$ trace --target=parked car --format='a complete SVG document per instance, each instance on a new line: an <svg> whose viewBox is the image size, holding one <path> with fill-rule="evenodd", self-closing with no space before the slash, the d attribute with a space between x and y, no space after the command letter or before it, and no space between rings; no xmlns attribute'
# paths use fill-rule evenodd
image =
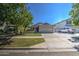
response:
<svg viewBox="0 0 79 59"><path fill-rule="evenodd" d="M79 40L79 33L77 33L72 36L74 38L78 38Z"/></svg>
<svg viewBox="0 0 79 59"><path fill-rule="evenodd" d="M75 29L69 29L68 32L71 33L75 33Z"/></svg>
<svg viewBox="0 0 79 59"><path fill-rule="evenodd" d="M68 41L75 42L75 39L72 38L67 40L70 40Z"/></svg>
<svg viewBox="0 0 79 59"><path fill-rule="evenodd" d="M79 33L79 29L75 29L75 33Z"/></svg>
<svg viewBox="0 0 79 59"><path fill-rule="evenodd" d="M59 32L66 33L74 33L74 29L68 28L64 28L60 30L59 31Z"/></svg>
<svg viewBox="0 0 79 59"><path fill-rule="evenodd" d="M73 34L71 38L70 40L69 38L70 41L75 42L77 42L75 43L79 42L79 34Z"/></svg>
<svg viewBox="0 0 79 59"><path fill-rule="evenodd" d="M79 44L77 45L75 45L74 48L79 49Z"/></svg>
<svg viewBox="0 0 79 59"><path fill-rule="evenodd" d="M65 33L69 31L66 29L63 29L59 30L59 32L62 32Z"/></svg>

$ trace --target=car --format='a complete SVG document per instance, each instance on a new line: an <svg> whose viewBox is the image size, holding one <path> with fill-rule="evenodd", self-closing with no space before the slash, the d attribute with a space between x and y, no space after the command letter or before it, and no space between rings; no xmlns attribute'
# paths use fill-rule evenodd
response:
<svg viewBox="0 0 79 59"><path fill-rule="evenodd" d="M59 32L66 33L74 33L74 29L68 28L62 28L64 29L60 29Z"/></svg>
<svg viewBox="0 0 79 59"><path fill-rule="evenodd" d="M58 32L62 32L65 33L69 31L66 29L62 29Z"/></svg>
<svg viewBox="0 0 79 59"><path fill-rule="evenodd" d="M69 28L68 31L68 33L75 33L75 29L73 29Z"/></svg>
<svg viewBox="0 0 79 59"><path fill-rule="evenodd" d="M75 29L75 32L78 33L79 33L79 29Z"/></svg>
<svg viewBox="0 0 79 59"><path fill-rule="evenodd" d="M78 38L79 40L79 33L75 33L72 37L74 38Z"/></svg>
<svg viewBox="0 0 79 59"><path fill-rule="evenodd" d="M74 44L74 48L79 49L79 44L75 45Z"/></svg>
<svg viewBox="0 0 79 59"><path fill-rule="evenodd" d="M75 39L72 38L67 40L70 40L68 41L75 42Z"/></svg>
<svg viewBox="0 0 79 59"><path fill-rule="evenodd" d="M79 41L79 34L76 33L72 35L71 39L69 39L70 41L78 43Z"/></svg>

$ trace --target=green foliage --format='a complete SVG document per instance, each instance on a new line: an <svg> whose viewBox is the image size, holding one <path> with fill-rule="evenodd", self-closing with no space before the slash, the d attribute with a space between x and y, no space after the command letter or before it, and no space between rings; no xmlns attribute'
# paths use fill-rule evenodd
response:
<svg viewBox="0 0 79 59"><path fill-rule="evenodd" d="M79 4L77 3L75 4L73 4L72 9L70 12L71 18L73 22L74 25L79 25Z"/></svg>
<svg viewBox="0 0 79 59"><path fill-rule="evenodd" d="M27 8L27 4L19 3L13 4L15 3L8 4L10 3L4 3L0 4L0 21L5 22L7 22L9 24L16 25L16 28L18 32L24 32L25 28L29 26L32 22L32 18L33 18L31 14L28 10Z"/></svg>

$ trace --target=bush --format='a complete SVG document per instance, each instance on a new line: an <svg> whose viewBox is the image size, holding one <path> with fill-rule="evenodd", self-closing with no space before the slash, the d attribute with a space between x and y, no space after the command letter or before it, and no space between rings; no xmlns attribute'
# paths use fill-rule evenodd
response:
<svg viewBox="0 0 79 59"><path fill-rule="evenodd" d="M0 35L5 33L3 31L3 30L0 30Z"/></svg>

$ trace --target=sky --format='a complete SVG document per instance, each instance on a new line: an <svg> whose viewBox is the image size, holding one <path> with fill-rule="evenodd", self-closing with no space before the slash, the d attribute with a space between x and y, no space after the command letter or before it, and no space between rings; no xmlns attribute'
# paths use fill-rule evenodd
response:
<svg viewBox="0 0 79 59"><path fill-rule="evenodd" d="M70 18L69 13L72 7L72 4L70 3L31 3L29 4L28 4L30 12L31 11L33 18L33 22L34 24L39 23L45 23L54 24L59 22L63 20L65 20L69 18Z"/></svg>

